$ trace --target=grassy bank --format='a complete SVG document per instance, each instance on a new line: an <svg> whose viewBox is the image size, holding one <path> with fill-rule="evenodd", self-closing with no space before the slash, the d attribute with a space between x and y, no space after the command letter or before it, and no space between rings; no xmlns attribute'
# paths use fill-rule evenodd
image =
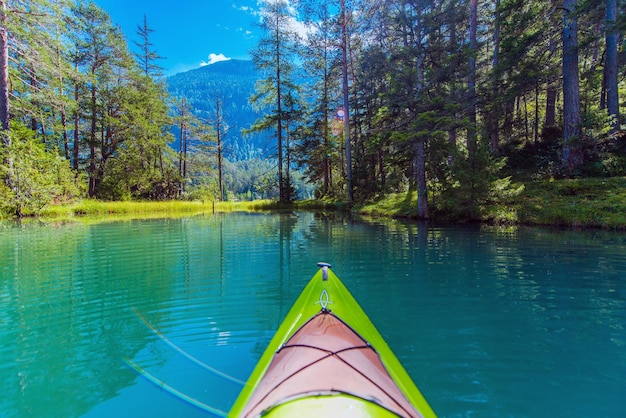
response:
<svg viewBox="0 0 626 418"><path fill-rule="evenodd" d="M68 219L76 217L91 216L99 217L112 215L146 217L173 216L189 216L209 213L253 210L264 205L270 205L271 201L245 202L211 202L189 201L167 201L163 202L145 201L138 202L134 201L112 202L86 199L69 204L51 205L43 209L40 215L45 218L62 219Z"/></svg>
<svg viewBox="0 0 626 418"><path fill-rule="evenodd" d="M626 230L626 177L616 177L614 178L558 180L525 182L523 192L509 201L485 211L488 215L481 221L498 223L568 227L599 228L615 230ZM417 196L415 192L396 194L358 208L359 213L372 216L416 217Z"/></svg>
<svg viewBox="0 0 626 418"><path fill-rule="evenodd" d="M488 208L484 222L565 227L600 228L614 230L626 230L626 177L614 178L560 180L526 182L522 193L495 208ZM67 219L89 217L109 218L114 217L137 218L176 217L226 212L245 211L306 210L327 211L347 211L347 204L339 202L326 202L313 200L301 201L286 205L274 201L266 200L249 202L220 202L178 201L156 202L108 202L92 200L83 200L71 204L51 205L43 210L39 216L49 219ZM371 216L406 218L416 218L417 196L415 192L389 195L382 199L353 208L359 214Z"/></svg>
<svg viewBox="0 0 626 418"><path fill-rule="evenodd" d="M248 202L174 201L157 202L151 201L132 201L114 202L85 199L69 204L50 205L42 210L39 216L48 219L71 219L81 217L106 217L145 218L190 216L206 214L242 211L265 211L288 210L341 210L341 205L316 201L302 201L287 205L281 204L275 201L267 200L260 200Z"/></svg>
<svg viewBox="0 0 626 418"><path fill-rule="evenodd" d="M511 203L511 207L517 211L520 223L534 225L547 225L573 227L589 227L620 230L626 230L626 177L617 177L613 178L558 180L527 183L524 192Z"/></svg>

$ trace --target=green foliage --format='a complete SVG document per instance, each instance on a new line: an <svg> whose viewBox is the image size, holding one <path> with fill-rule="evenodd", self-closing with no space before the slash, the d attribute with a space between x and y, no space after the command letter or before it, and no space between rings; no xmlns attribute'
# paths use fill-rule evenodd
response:
<svg viewBox="0 0 626 418"><path fill-rule="evenodd" d="M180 179L176 169L175 156L168 144L173 138L168 131L171 121L165 101L166 95L164 86L153 81L150 77L132 72L130 82L117 90L117 105L119 109L116 115L107 120L109 132L114 132L117 139L111 141L107 158L101 164L101 181L98 185L97 197L110 200L151 199L163 200L176 197Z"/></svg>
<svg viewBox="0 0 626 418"><path fill-rule="evenodd" d="M219 201L220 196L220 192L218 183L214 178L213 181L207 182L194 186L189 193L189 198L192 200L199 200L203 202L210 201L212 202Z"/></svg>
<svg viewBox="0 0 626 418"><path fill-rule="evenodd" d="M67 161L53 152L48 152L43 144L37 141L33 132L24 126L15 124L11 133L11 147L0 149L2 161L12 160L12 168L3 163L0 170L0 176L5 179L10 172L13 184L11 188L4 183L0 188L1 211L18 217L37 214L47 205L53 202L68 201L80 196L85 192L81 188L82 184L70 169Z"/></svg>
<svg viewBox="0 0 626 418"><path fill-rule="evenodd" d="M433 212L437 218L453 220L511 222L516 220L516 214L506 214L501 212L501 207L513 197L522 192L524 186L512 182L510 177L501 178L500 174L506 160L493 158L484 147L479 147L472 161L459 155L453 157L453 163L449 173L450 177L445 179L438 196L434 199L436 203Z"/></svg>
<svg viewBox="0 0 626 418"><path fill-rule="evenodd" d="M418 196L414 190L409 190L408 192L402 193L392 193L386 194L383 198L379 199L374 202L362 205L357 209L360 214L372 216L379 216L403 218L408 218L417 217L417 213L416 209Z"/></svg>

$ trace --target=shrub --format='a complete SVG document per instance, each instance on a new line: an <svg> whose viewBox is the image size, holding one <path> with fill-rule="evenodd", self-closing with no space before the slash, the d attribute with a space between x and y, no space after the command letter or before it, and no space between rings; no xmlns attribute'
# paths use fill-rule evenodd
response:
<svg viewBox="0 0 626 418"><path fill-rule="evenodd" d="M0 150L1 156L0 175L5 181L0 190L1 205L0 210L7 214L21 217L25 215L37 214L48 204L54 201L68 201L85 193L79 185L85 182L79 182L70 168L67 160L56 154L46 150L45 145L36 140L32 131L22 125L15 125L11 131L11 145ZM10 167L7 161L12 161Z"/></svg>

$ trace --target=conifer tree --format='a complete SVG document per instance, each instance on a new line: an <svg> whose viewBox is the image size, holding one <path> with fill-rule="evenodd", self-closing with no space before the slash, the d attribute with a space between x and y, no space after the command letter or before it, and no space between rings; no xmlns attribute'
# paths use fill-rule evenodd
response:
<svg viewBox="0 0 626 418"><path fill-rule="evenodd" d="M337 23L337 16L333 15L331 10L332 2L328 0L301 2L305 23L313 29L304 41L300 51L306 72L306 88L303 92L306 101L311 104L308 109L306 120L298 131L299 141L297 148L297 159L306 169L308 177L313 181L321 183L317 196L324 197L333 195L334 172L339 170L339 166L342 160L338 154L341 150L336 142L344 128L339 129L336 113L341 106L339 98L341 97L337 65L340 61L338 42L340 36Z"/></svg>
<svg viewBox="0 0 626 418"><path fill-rule="evenodd" d="M276 135L277 150L279 201L285 202L290 200L290 191L289 179L285 175L285 139L289 109L286 104L287 96L298 89L293 79L295 72L295 59L297 35L291 26L295 11L285 0L272 0L265 3L261 25L264 35L260 40L256 50L252 52L253 60L257 68L264 74L265 78L257 83L256 94L251 97L250 101L260 107L269 107L271 113L267 113L251 127L250 132L272 129Z"/></svg>
<svg viewBox="0 0 626 418"><path fill-rule="evenodd" d="M121 35L113 25L108 15L93 3L85 5L80 4L75 12L83 24L83 31L77 41L77 49L78 65L88 78L85 88L87 100L78 104L87 109L88 127L85 137L89 150L89 163L88 167L89 183L89 195L95 197L99 183L102 179L102 161L99 162L99 155L107 155L102 149L102 143L100 134L104 128L105 110L99 96L103 93L107 82L107 77L112 73L108 70L116 63L112 62L118 57L116 48L122 40Z"/></svg>
<svg viewBox="0 0 626 418"><path fill-rule="evenodd" d="M0 82L0 117L2 121L2 142L6 149L3 158L5 181L14 194L13 201L21 201L19 188L29 182L33 190L38 189L48 180L44 173L36 178L30 179L25 178L23 169L19 174L21 178L17 178L13 168L18 169L26 157L21 154L33 151L33 155L43 155L19 144L13 143L9 129L12 119L14 123L28 122L32 131L45 146L43 150L52 154L51 158L55 160L59 145L67 150L63 128L59 128L59 119L63 122L64 110L69 103L65 96L65 79L74 76L68 72L68 66L65 60L64 49L67 38L61 12L67 12L67 2L63 0L51 2L39 0L27 0L19 2L0 2L0 15L2 22L0 26L0 67L3 75ZM26 138L31 136L19 134L21 138ZM31 161L32 165L37 165L37 161ZM57 179L58 183L66 180ZM9 96L9 85L12 92ZM16 211L21 214L21 208Z"/></svg>

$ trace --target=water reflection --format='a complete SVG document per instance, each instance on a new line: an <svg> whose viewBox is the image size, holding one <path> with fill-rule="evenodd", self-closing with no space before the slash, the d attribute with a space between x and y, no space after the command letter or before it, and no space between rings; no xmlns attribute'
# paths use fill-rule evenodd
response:
<svg viewBox="0 0 626 418"><path fill-rule="evenodd" d="M126 269L124 253L116 248L123 242L106 234L95 234L92 229L77 224L59 229L55 227L28 227L13 231L4 231L0 240L2 272L1 286L4 302L0 324L3 394L1 408L5 411L17 411L16 415L44 416L50 413L49 405L55 405L55 416L78 416L102 399L115 395L116 388L128 385L132 380L118 360L123 353L135 352L142 346L145 332L133 326L134 320L122 306L133 305L138 289L150 285L153 280L152 273L163 265L162 260L142 260L135 264L136 272ZM155 289L156 297L169 298L167 288ZM119 335L130 335L126 341L120 340ZM120 224L118 228L129 228L129 224Z"/></svg>
<svg viewBox="0 0 626 418"><path fill-rule="evenodd" d="M398 221L360 220L331 215L298 212L275 214L223 214L171 220L127 221L94 224L30 225L0 225L0 382L5 389L0 408L7 416L110 416L132 410L139 416L194 416L200 413L142 379L120 360L127 357L155 376L200 401L227 411L240 388L204 371L167 345L135 316L134 309L175 344L202 361L240 379L246 378L291 304L314 271L317 261L328 261L358 299L438 413L443 416L545 416L581 413L609 416L617 414L622 393L626 390L626 260L626 239L620 234L523 228L503 229L459 228Z"/></svg>

